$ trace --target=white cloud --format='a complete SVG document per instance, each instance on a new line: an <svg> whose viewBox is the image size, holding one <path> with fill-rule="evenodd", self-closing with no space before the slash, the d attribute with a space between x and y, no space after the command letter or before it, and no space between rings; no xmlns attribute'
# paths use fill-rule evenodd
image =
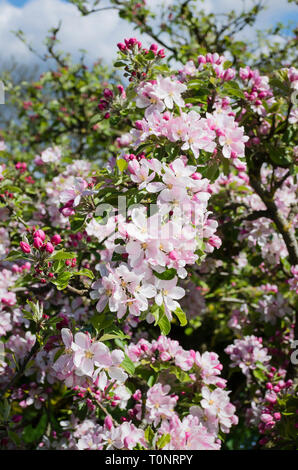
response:
<svg viewBox="0 0 298 470"><path fill-rule="evenodd" d="M62 28L59 37L61 41L61 48L72 53L74 57L78 57L80 49L85 49L87 53L87 59L89 63L99 58L111 62L116 56L116 43L123 40L123 38L138 35L130 24L119 18L116 11L110 10L91 15L86 17L82 17L75 6L60 0L31 0L20 8L15 7L6 0L0 0L0 38L2 62L13 56L20 63L31 63L37 61L34 57L22 43L12 34L12 30L22 29L29 40L41 54L45 51L43 42L48 30L62 19ZM270 7L266 13L262 13L258 22L258 27L268 27L273 21L277 21L282 14L297 12L295 5L289 5L286 0L266 0ZM201 6L208 12L217 13L227 11L233 8L239 10L242 6L242 1L228 0L206 0ZM147 0L147 4L155 8L160 4L160 0ZM246 0L246 6L253 4L253 0ZM169 4L174 0L164 0L164 3ZM145 43L149 43L148 38Z"/></svg>
<svg viewBox="0 0 298 470"><path fill-rule="evenodd" d="M17 62L31 62L34 58L25 46L13 35L12 31L22 29L27 37L40 54L46 51L43 42L48 30L62 20L62 27L59 36L62 50L71 52L74 56L78 56L80 49L86 49L88 61L93 61L101 57L109 62L116 56L116 43L133 34L133 27L120 19L115 11L104 11L98 14L82 17L75 6L58 0L32 0L20 8L15 7L4 0L0 1L0 32L1 56L2 60L14 56Z"/></svg>

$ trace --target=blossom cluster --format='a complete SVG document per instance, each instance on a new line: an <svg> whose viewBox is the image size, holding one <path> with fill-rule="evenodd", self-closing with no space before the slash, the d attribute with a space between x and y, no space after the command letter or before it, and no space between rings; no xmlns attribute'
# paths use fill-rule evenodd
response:
<svg viewBox="0 0 298 470"><path fill-rule="evenodd" d="M239 367L249 380L251 372L252 371L257 368L259 362L266 367L270 360L271 356L268 355L267 348L262 347L262 338L252 335L250 336L246 336L242 339L236 339L233 344L228 346L224 351L230 356L231 362L231 367Z"/></svg>

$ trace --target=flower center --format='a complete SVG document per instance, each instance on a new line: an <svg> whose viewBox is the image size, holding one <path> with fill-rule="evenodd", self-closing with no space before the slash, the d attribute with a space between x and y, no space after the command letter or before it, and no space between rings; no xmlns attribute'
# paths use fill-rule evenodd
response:
<svg viewBox="0 0 298 470"><path fill-rule="evenodd" d="M92 359L94 355L91 351L86 351L85 353L85 357L88 359Z"/></svg>

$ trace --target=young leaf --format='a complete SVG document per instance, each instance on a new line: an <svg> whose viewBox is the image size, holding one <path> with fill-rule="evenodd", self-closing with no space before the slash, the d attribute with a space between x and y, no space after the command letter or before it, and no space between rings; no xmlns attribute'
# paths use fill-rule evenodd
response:
<svg viewBox="0 0 298 470"><path fill-rule="evenodd" d="M129 357L125 354L125 358L121 364L121 365L128 374L133 375L135 371L135 366L134 364Z"/></svg>

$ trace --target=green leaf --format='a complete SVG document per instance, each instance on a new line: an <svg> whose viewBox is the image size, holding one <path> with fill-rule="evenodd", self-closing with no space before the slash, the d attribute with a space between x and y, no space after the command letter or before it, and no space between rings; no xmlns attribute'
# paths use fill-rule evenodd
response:
<svg viewBox="0 0 298 470"><path fill-rule="evenodd" d="M117 159L116 163L118 168L121 173L126 169L128 164L127 164L126 160L121 158L122 159Z"/></svg>
<svg viewBox="0 0 298 470"><path fill-rule="evenodd" d="M171 366L169 370L168 368L169 373L175 375L176 378L181 382L189 382L191 381L190 376L179 367L175 366Z"/></svg>
<svg viewBox="0 0 298 470"><path fill-rule="evenodd" d="M71 221L71 228L72 232L76 233L78 231L83 227L85 222L85 218L83 217L79 217L81 218L76 218Z"/></svg>
<svg viewBox="0 0 298 470"><path fill-rule="evenodd" d="M62 290L66 288L68 286L68 282L74 273L66 271L61 273L60 273L57 279L50 281L56 286L58 290Z"/></svg>
<svg viewBox="0 0 298 470"><path fill-rule="evenodd" d="M233 81L229 81L224 84L223 87L224 92L231 96L241 98L245 98L244 92L242 91L237 83Z"/></svg>
<svg viewBox="0 0 298 470"><path fill-rule="evenodd" d="M185 313L179 306L174 312L174 313L178 318L181 326L183 326L187 325L187 318Z"/></svg>
<svg viewBox="0 0 298 470"><path fill-rule="evenodd" d="M23 254L22 252L15 250L14 250L9 253L9 254L5 259L5 261L11 261L17 259L25 258L24 252Z"/></svg>
<svg viewBox="0 0 298 470"><path fill-rule="evenodd" d="M153 51L150 51L146 54L145 54L144 58L147 60L153 60L155 57L155 55Z"/></svg>
<svg viewBox="0 0 298 470"><path fill-rule="evenodd" d="M164 306L159 307L155 305L152 309L151 312L155 319L155 326L158 325L160 329L162 334L167 335L168 335L171 329L171 324L167 316L166 317Z"/></svg>
<svg viewBox="0 0 298 470"><path fill-rule="evenodd" d="M66 270L65 269L65 261L63 260L58 260L54 261L52 270L54 273L58 273L58 272Z"/></svg>
<svg viewBox="0 0 298 470"><path fill-rule="evenodd" d="M15 445L20 446L21 444L21 440L19 435L15 432L11 430L8 430L8 434L9 438L13 441Z"/></svg>
<svg viewBox="0 0 298 470"><path fill-rule="evenodd" d="M91 270L84 268L79 271L71 273L74 275L80 275L85 276L91 279L94 279L94 275Z"/></svg>
<svg viewBox="0 0 298 470"><path fill-rule="evenodd" d="M19 277L15 283L14 287L20 287L27 286L32 282L34 281L35 283L36 279L30 274L25 274L27 275L21 276Z"/></svg>
<svg viewBox="0 0 298 470"><path fill-rule="evenodd" d="M100 114L95 114L90 120L89 122L90 126L91 126L97 123L102 120L102 115Z"/></svg>
<svg viewBox="0 0 298 470"><path fill-rule="evenodd" d="M114 63L114 67L118 68L121 67L125 67L126 65L126 63L121 61L118 61Z"/></svg>
<svg viewBox="0 0 298 470"><path fill-rule="evenodd" d="M45 411L44 411L42 416L36 428L33 428L31 424L28 425L24 428L22 436L25 443L29 444L38 441L42 436L45 432L47 424L47 415Z"/></svg>
<svg viewBox="0 0 298 470"><path fill-rule="evenodd" d="M130 337L123 332L119 327L119 329L115 329L115 328L111 331L109 331L99 338L99 341L107 341L111 339L117 339L115 338L125 339L129 339Z"/></svg>
<svg viewBox="0 0 298 470"><path fill-rule="evenodd" d="M151 427L149 426L148 426L145 431L144 434L145 439L148 443L151 447L152 445L152 444L155 434Z"/></svg>
<svg viewBox="0 0 298 470"><path fill-rule="evenodd" d="M157 376L153 374L154 375L150 375L147 381L147 385L151 388L156 382L157 378Z"/></svg>
<svg viewBox="0 0 298 470"><path fill-rule="evenodd" d="M202 80L194 79L195 80L191 80L187 83L187 87L188 89L197 88L201 88L204 82Z"/></svg>
<svg viewBox="0 0 298 470"><path fill-rule="evenodd" d="M213 165L207 167L202 170L202 175L212 181L213 181L218 177L219 173L219 167L217 164L213 164Z"/></svg>
<svg viewBox="0 0 298 470"><path fill-rule="evenodd" d="M164 434L158 439L157 444L156 443L158 449L162 449L167 444L170 442L171 438L170 434Z"/></svg>
<svg viewBox="0 0 298 470"><path fill-rule="evenodd" d="M172 269L168 269L161 273L154 271L154 275L159 279L164 280L170 280L174 278L176 276L177 272L174 268L170 268Z"/></svg>
<svg viewBox="0 0 298 470"><path fill-rule="evenodd" d="M135 371L135 366L131 359L125 354L125 358L121 364L121 365L128 374L133 375Z"/></svg>
<svg viewBox="0 0 298 470"><path fill-rule="evenodd" d="M103 313L99 314L95 314L90 320L91 324L98 333L100 330L104 330L106 329L113 324L115 319L114 315L107 315Z"/></svg>
<svg viewBox="0 0 298 470"><path fill-rule="evenodd" d="M63 260L72 259L76 257L76 254L72 252L66 252L63 250L58 250L53 256L52 254L51 260Z"/></svg>
<svg viewBox="0 0 298 470"><path fill-rule="evenodd" d="M266 380L266 377L263 371L259 369L255 369L254 371L253 369L253 374L256 379L262 382Z"/></svg>

